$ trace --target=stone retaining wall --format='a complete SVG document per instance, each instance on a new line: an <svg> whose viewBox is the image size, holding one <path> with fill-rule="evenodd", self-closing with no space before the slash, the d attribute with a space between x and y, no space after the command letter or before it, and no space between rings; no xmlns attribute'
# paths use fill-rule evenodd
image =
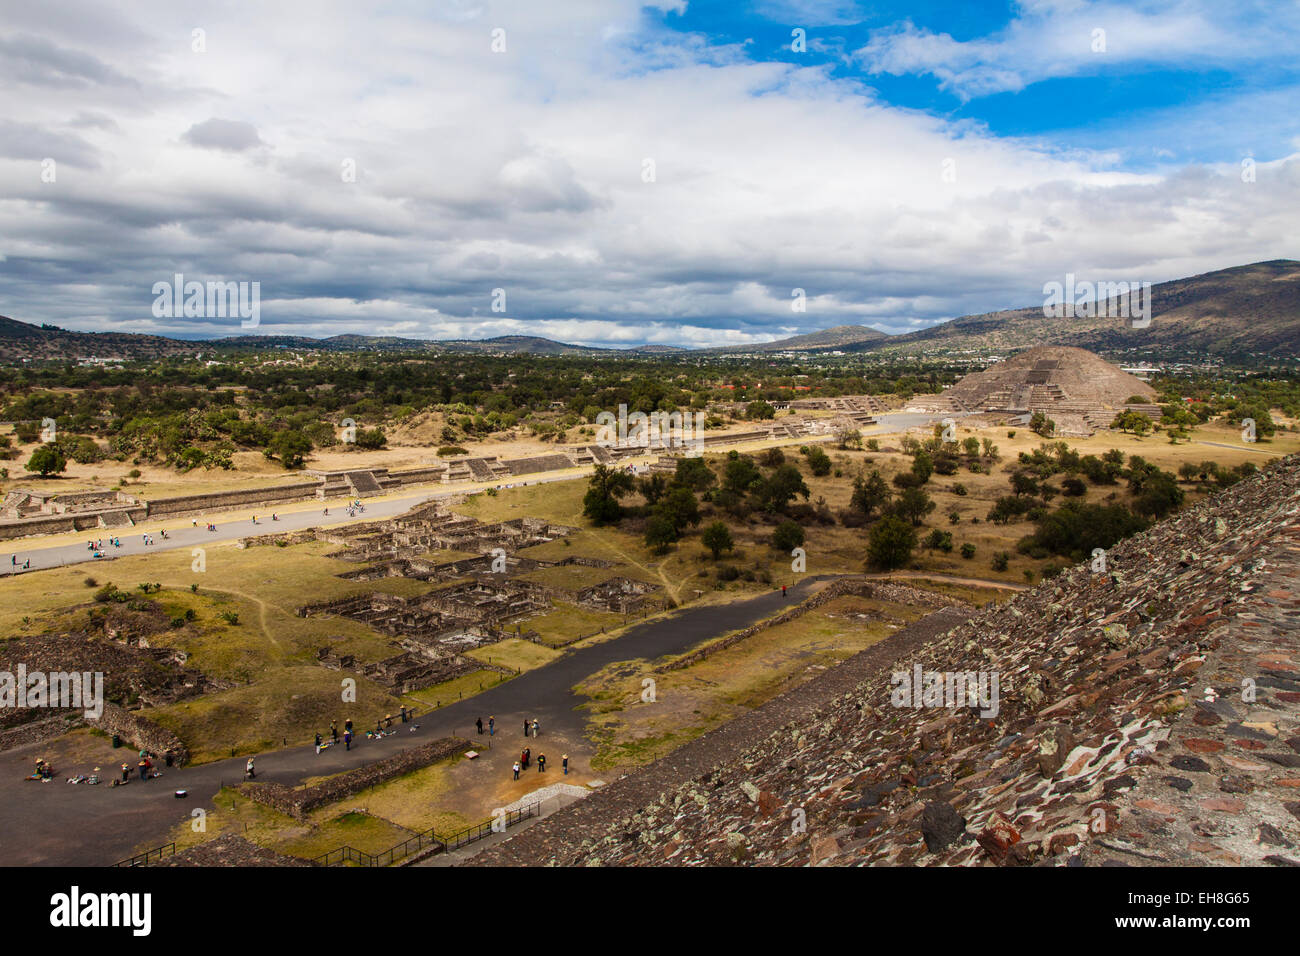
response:
<svg viewBox="0 0 1300 956"><path fill-rule="evenodd" d="M189 760L190 754L183 742L170 731L136 712L129 711L117 705L105 701L101 717L86 722L110 734L117 734L132 744L136 750L146 750L157 755L173 754L177 766L184 766Z"/></svg>
<svg viewBox="0 0 1300 956"><path fill-rule="evenodd" d="M84 718L77 712L66 712L42 720L32 721L0 732L0 752L36 743L52 740L71 730L84 724Z"/></svg>
<svg viewBox="0 0 1300 956"><path fill-rule="evenodd" d="M321 482L312 481L253 489L157 499L148 502L148 513L149 517L170 516L248 506L260 506L292 500L314 499Z"/></svg>
<svg viewBox="0 0 1300 956"><path fill-rule="evenodd" d="M371 764L337 775L311 787L293 788L276 783L246 784L242 789L251 799L297 819L303 819L310 811L461 753L470 748L470 742L460 738L446 737L396 754Z"/></svg>
<svg viewBox="0 0 1300 956"><path fill-rule="evenodd" d="M936 609L960 603L923 590L879 580L859 577L846 577L835 581L794 607L779 615L756 623L725 638L712 642L685 656L655 668L658 673L687 667L769 628L789 622L841 596L852 595L875 598Z"/></svg>

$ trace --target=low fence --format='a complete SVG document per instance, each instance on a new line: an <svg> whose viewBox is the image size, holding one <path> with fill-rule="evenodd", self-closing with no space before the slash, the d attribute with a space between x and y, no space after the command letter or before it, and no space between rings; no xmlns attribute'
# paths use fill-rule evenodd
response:
<svg viewBox="0 0 1300 956"><path fill-rule="evenodd" d="M172 842L146 851L140 854L118 862L114 866L119 867L146 866L152 858L159 860L176 854L176 844Z"/></svg>
<svg viewBox="0 0 1300 956"><path fill-rule="evenodd" d="M495 831L494 826L498 822L494 819L464 829L448 836L441 837L432 829L418 834L389 849L373 854L345 845L312 859L312 863L323 866L337 866L351 864L364 867L377 867L390 866L426 849L434 848L436 852L450 852L482 839ZM533 803L521 809L509 811L505 814L503 830L530 817L539 816L541 803Z"/></svg>

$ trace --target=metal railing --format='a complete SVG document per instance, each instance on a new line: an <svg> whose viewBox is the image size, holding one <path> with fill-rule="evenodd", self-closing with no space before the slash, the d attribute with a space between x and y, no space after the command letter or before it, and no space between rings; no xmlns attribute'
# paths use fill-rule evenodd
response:
<svg viewBox="0 0 1300 956"><path fill-rule="evenodd" d="M312 859L312 862L324 866L336 866L352 864L364 867L376 867L389 866L427 848L436 847L438 852L446 853L482 839L494 832L495 819L462 829L447 837L441 837L432 829L416 835L393 847L375 854L344 845ZM540 815L540 802L531 804L521 809L509 811L504 816L504 829L512 826L525 819Z"/></svg>
<svg viewBox="0 0 1300 956"><path fill-rule="evenodd" d="M118 862L113 865L117 867L140 866L148 865L151 858L161 859L165 857L175 855L176 849L175 843L173 842L146 851L130 858Z"/></svg>

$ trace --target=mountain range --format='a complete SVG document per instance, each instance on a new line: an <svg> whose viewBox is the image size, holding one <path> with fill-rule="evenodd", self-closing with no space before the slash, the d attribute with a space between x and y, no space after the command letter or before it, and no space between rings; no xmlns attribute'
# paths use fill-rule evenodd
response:
<svg viewBox="0 0 1300 956"><path fill-rule="evenodd" d="M698 354L702 356L757 355L784 352L815 354L835 351L900 357L953 355L972 352L1011 352L1046 344L1077 347L1108 354L1139 353L1146 357L1217 357L1227 360L1292 362L1300 358L1300 261L1275 259L1150 285L1148 325L1129 318L1078 315L1048 317L1042 305L959 317L910 334L892 335L861 325L845 325L759 344L700 349L660 345L615 349L565 343L534 336L509 335L479 340L430 340L348 334L322 338L276 335L245 335L203 341L131 333L70 331L47 325L38 326L0 316L0 361L57 361L72 358L144 359L244 349L277 348L344 352L364 350L596 356Z"/></svg>

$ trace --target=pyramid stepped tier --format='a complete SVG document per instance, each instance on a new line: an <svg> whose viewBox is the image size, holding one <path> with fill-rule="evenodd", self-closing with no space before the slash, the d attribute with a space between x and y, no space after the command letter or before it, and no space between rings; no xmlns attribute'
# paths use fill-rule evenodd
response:
<svg viewBox="0 0 1300 956"><path fill-rule="evenodd" d="M1083 349L1047 346L1028 350L982 371L967 375L944 394L952 400L979 409L1026 409L1067 401L1084 402L1098 407L1118 408L1134 395L1152 401L1157 395L1151 386Z"/></svg>
<svg viewBox="0 0 1300 956"><path fill-rule="evenodd" d="M367 471L347 472L346 479L353 494L359 497L368 497L382 494L383 490L373 474Z"/></svg>
<svg viewBox="0 0 1300 956"><path fill-rule="evenodd" d="M572 459L565 455L559 454L553 454L529 458L509 460L504 463L512 475L520 475L531 474L574 467L575 463Z"/></svg>
<svg viewBox="0 0 1300 956"><path fill-rule="evenodd" d="M103 528L107 529L126 528L133 527L134 523L128 513L122 509L115 511L105 511L100 514L100 523Z"/></svg>

